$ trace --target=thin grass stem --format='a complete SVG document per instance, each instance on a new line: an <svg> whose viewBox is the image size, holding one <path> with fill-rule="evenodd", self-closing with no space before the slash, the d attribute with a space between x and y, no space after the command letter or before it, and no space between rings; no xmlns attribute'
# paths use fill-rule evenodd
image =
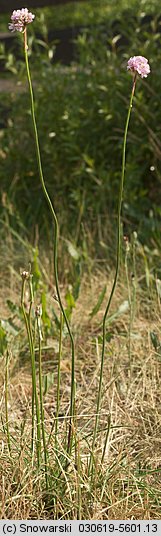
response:
<svg viewBox="0 0 161 536"><path fill-rule="evenodd" d="M55 443L57 449L58 437L58 420L59 416L60 400L60 381L61 373L60 369L62 352L62 340L63 322L63 316L61 311L60 314L60 323L59 342L59 348L58 359L57 378L57 387L56 406L56 411L55 430Z"/></svg>
<svg viewBox="0 0 161 536"><path fill-rule="evenodd" d="M82 502L81 483L81 465L80 446L80 442L79 435L77 429L77 412L75 407L74 424L74 429L75 449L75 458L76 478L76 501L77 507L76 516L79 521L81 518Z"/></svg>
<svg viewBox="0 0 161 536"><path fill-rule="evenodd" d="M131 366L131 338L132 318L132 303L131 288L129 276L129 258L131 246L131 245L128 240L126 237L125 244L125 249L126 247L125 254L125 270L127 286L128 294L128 299L130 311L129 317L128 334L128 352L130 371L130 380L131 378L132 369Z"/></svg>
<svg viewBox="0 0 161 536"><path fill-rule="evenodd" d="M40 307L38 308L37 306L36 311L36 318L37 322L38 338L39 350L38 354L39 364L39 387L40 403L41 423L42 438L43 444L44 457L45 473L46 491L49 487L48 482L48 468L47 470L48 464L47 448L46 443L45 429L44 420L44 407L43 398L42 377L42 359L41 344L42 340L41 323L41 314Z"/></svg>
<svg viewBox="0 0 161 536"><path fill-rule="evenodd" d="M7 441L9 454L11 455L11 444L10 435L9 426L8 409L8 373L9 357L9 353L7 349L6 355L6 359L5 374L5 411L6 425Z"/></svg>
<svg viewBox="0 0 161 536"><path fill-rule="evenodd" d="M29 310L27 318L28 322L28 328L30 335L32 350L33 353L34 349L34 344L32 330L31 321L32 307L34 299L33 296L32 280L31 269L31 265L29 268L29 278L28 280L30 297L29 300ZM34 388L32 388L32 455L34 458L34 421L35 417L34 412L35 399L34 392Z"/></svg>
<svg viewBox="0 0 161 536"><path fill-rule="evenodd" d="M29 345L30 356L31 360L32 378L32 423L31 442L31 446L32 458L34 454L34 422L35 418L34 413L34 404L36 407L37 431L37 440L36 444L37 448L37 457L38 467L40 467L41 444L40 423L40 414L38 398L37 392L36 381L35 354L33 344L32 336L30 327L27 314L25 309L24 300L24 295L26 279L26 272L23 272L22 275L21 301L21 306L25 324L26 328Z"/></svg>
<svg viewBox="0 0 161 536"><path fill-rule="evenodd" d="M111 415L109 415L107 421L108 425L107 423L107 429L105 439L103 451L101 461L101 465L103 464L106 452L107 445L109 438L110 431L111 425Z"/></svg>

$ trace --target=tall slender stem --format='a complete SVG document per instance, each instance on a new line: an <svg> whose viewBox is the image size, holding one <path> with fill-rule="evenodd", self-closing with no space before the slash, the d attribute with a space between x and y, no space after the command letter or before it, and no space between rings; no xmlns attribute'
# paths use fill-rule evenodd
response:
<svg viewBox="0 0 161 536"><path fill-rule="evenodd" d="M63 316L61 311L60 314L60 324L59 343L58 364L57 375L57 387L56 406L56 412L55 431L55 444L57 448L58 442L58 420L59 416L60 398L60 377L61 373L60 368L61 364L62 346L62 340L63 322Z"/></svg>
<svg viewBox="0 0 161 536"><path fill-rule="evenodd" d="M34 453L34 401L35 403L36 408L37 430L37 454L38 468L40 465L40 454L41 448L40 425L40 415L38 397L37 395L36 380L35 354L33 344L32 335L30 327L30 323L29 323L27 314L26 313L24 302L24 296L26 277L26 273L22 274L22 278L21 301L21 305L25 323L28 338L30 354L31 359L32 379L32 430L31 445L32 457Z"/></svg>
<svg viewBox="0 0 161 536"><path fill-rule="evenodd" d="M44 195L48 204L54 223L54 265L55 281L57 296L62 313L67 327L71 342L72 355L71 374L71 386L70 409L70 418L68 440L68 444L67 449L69 454L71 449L72 437L72 423L74 412L74 395L75 391L74 389L75 367L75 353L74 340L68 320L66 313L64 309L59 289L58 270L57 250L58 244L58 222L54 207L51 200L45 185L42 166L40 150L38 133L35 114L34 98L31 78L28 59L27 31L25 27L24 34L24 48L25 60L29 89L31 105L31 111L33 127L35 142L36 152L39 174L40 179Z"/></svg>
<svg viewBox="0 0 161 536"><path fill-rule="evenodd" d="M8 409L8 371L9 357L9 353L7 348L6 358L5 373L5 410L6 424L7 440L9 453L11 456L11 446L10 435L9 426Z"/></svg>
<svg viewBox="0 0 161 536"><path fill-rule="evenodd" d="M105 349L106 335L106 323L107 317L110 307L114 293L118 277L120 262L121 240L121 215L123 195L124 184L125 172L126 152L127 138L128 129L132 107L133 99L135 90L136 82L137 75L135 74L134 76L132 89L128 111L126 121L124 133L123 145L122 154L122 167L120 183L118 202L118 210L117 233L117 240L116 263L115 274L113 283L111 291L103 319L102 332L102 346L101 363L99 383L97 402L96 416L94 429L93 436L92 447L89 465L89 472L90 474L93 464L93 458L99 419L99 415L101 399L102 391L103 372L104 362Z"/></svg>
<svg viewBox="0 0 161 536"><path fill-rule="evenodd" d="M44 455L45 474L46 490L48 490L48 482L47 455L46 436L45 436L44 415L44 403L43 398L42 377L42 360L41 343L42 339L41 326L41 312L40 307L37 306L36 311L36 315L38 334L39 354L39 387L40 403L41 423L42 436Z"/></svg>

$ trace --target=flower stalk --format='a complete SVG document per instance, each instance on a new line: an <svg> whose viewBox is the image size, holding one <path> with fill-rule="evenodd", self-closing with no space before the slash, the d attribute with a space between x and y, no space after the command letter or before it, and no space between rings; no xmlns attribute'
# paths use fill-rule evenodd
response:
<svg viewBox="0 0 161 536"><path fill-rule="evenodd" d="M55 430L55 445L57 449L58 447L58 422L59 416L60 398L60 389L61 371L61 365L62 347L62 342L63 324L63 316L61 311L60 314L60 323L59 342L58 363L57 374L57 386L56 405L56 411Z"/></svg>
<svg viewBox="0 0 161 536"><path fill-rule="evenodd" d="M27 29L25 26L24 33L24 50L25 60L29 89L31 105L31 111L33 127L35 142L36 152L39 174L40 179L44 195L48 204L54 223L54 263L55 283L58 301L65 321L70 338L71 342L72 355L71 374L71 386L70 409L70 417L68 437L68 441L67 450L69 454L72 446L72 422L74 415L74 395L75 361L75 353L74 340L69 323L66 313L64 309L59 289L58 270L57 250L58 244L58 222L54 207L50 198L47 190L45 185L42 166L38 134L35 114L34 99L32 84L29 66L28 57L27 32Z"/></svg>
<svg viewBox="0 0 161 536"><path fill-rule="evenodd" d="M48 483L48 459L47 454L46 437L45 433L44 416L44 404L43 397L42 376L42 347L41 349L42 344L42 340L41 321L41 317L42 313L41 308L40 306L37 306L35 312L37 326L38 334L38 345L39 349L38 353L39 371L39 390L40 404L41 424L42 437L44 456L45 475L46 489L47 491L49 486Z"/></svg>
<svg viewBox="0 0 161 536"><path fill-rule="evenodd" d="M99 417L102 394L103 371L104 369L105 346L106 340L106 322L108 314L111 304L112 300L115 290L118 278L120 263L121 241L121 214L123 197L125 170L126 149L127 143L127 136L134 95L135 91L137 76L137 72L134 73L132 89L130 99L124 133L122 155L122 167L120 183L119 191L118 204L117 234L116 264L114 280L108 302L105 311L103 319L102 330L102 343L101 364L99 382L97 402L96 415L93 436L91 453L88 470L90 475L92 470L94 457L94 451L96 440L97 433L98 429Z"/></svg>
<svg viewBox="0 0 161 536"><path fill-rule="evenodd" d="M28 314L26 312L24 295L25 293L25 288L26 280L30 278L29 272L23 271L21 275L22 279L21 296L21 306L25 324L26 328L29 345L30 356L31 360L32 378L32 425L31 442L31 446L32 458L34 454L34 422L35 418L34 413L34 407L36 407L37 432L37 440L36 444L37 448L37 457L38 467L40 467L41 448L41 444L40 421L40 413L38 397L37 393L36 380L35 354L32 335L30 322Z"/></svg>
<svg viewBox="0 0 161 536"><path fill-rule="evenodd" d="M5 375L5 415L6 425L7 441L9 454L11 457L11 446L10 435L9 424L8 407L8 377L9 353L8 349L7 348L6 358Z"/></svg>

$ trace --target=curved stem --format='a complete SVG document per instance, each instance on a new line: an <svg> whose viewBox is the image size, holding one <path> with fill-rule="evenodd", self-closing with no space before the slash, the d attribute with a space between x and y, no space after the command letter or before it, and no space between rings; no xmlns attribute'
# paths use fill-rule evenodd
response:
<svg viewBox="0 0 161 536"><path fill-rule="evenodd" d="M126 152L127 137L128 129L132 107L133 99L135 90L136 82L137 75L135 73L132 89L129 106L127 116L124 133L123 145L122 154L122 167L120 183L118 203L118 211L117 234L117 240L116 263L115 274L113 283L111 291L103 319L102 334L102 345L101 364L98 393L97 402L96 416L93 437L91 455L89 465L89 473L91 470L93 465L94 449L95 445L99 419L99 413L101 400L102 390L103 371L104 363L105 346L106 338L106 323L107 317L110 307L114 293L117 282L119 270L120 262L121 238L121 215L123 195L124 183L125 174Z"/></svg>
<svg viewBox="0 0 161 536"><path fill-rule="evenodd" d="M38 134L35 114L34 99L30 72L28 58L27 34L27 30L25 28L24 35L24 50L26 67L29 89L31 105L31 111L35 141L37 161L38 165L39 175L44 195L48 204L54 223L54 263L55 283L58 300L60 307L62 313L67 327L71 342L72 355L71 374L71 387L70 410L70 419L68 441L68 445L67 449L69 454L71 449L72 433L72 422L74 411L74 401L75 391L74 387L75 369L75 352L74 341L73 337L66 313L64 309L61 297L59 288L58 271L57 248L58 242L58 222L54 207L51 200L45 185L42 167L40 150Z"/></svg>

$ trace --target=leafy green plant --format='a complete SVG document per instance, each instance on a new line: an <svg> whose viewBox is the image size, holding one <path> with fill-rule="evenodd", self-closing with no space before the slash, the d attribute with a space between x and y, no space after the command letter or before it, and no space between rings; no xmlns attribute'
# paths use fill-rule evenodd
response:
<svg viewBox="0 0 161 536"><path fill-rule="evenodd" d="M151 85L147 81L139 86L134 102L136 120L133 133L129 135L127 161L128 180L125 188L123 214L125 234L129 225L130 229L137 228L138 236L144 243L153 237L158 240L160 220L158 193L160 189L160 128L158 119L160 74L155 75L160 57L160 35L157 31L157 17L148 22L138 13L129 10L125 17L119 19L116 30L109 26L109 45L106 30L106 18L104 26L88 28L79 36L77 44L78 52L78 61L66 68L53 65L45 52L30 56L31 66L36 80L37 92L38 125L44 172L47 177L47 187L53 200L53 179L55 187L54 200L60 224L69 240L75 240L75 229L77 229L77 243L83 243L83 225L89 226L99 253L103 256L104 252L101 243L107 242L110 213L115 218L117 200L116 194L120 173L122 125L125 120L129 83L124 71L127 58L127 46L131 56L138 49L142 55L149 57L152 68ZM34 153L34 147L30 142L32 131L28 119L30 114L28 97L26 93L12 97L12 111L7 112L8 118L8 128L3 129L2 136L3 157L0 164L0 173L3 192L10 202L6 208L11 225L15 225L15 218L9 209L9 204L20 216L28 229L33 229L36 224L40 227L40 237L46 232L47 236L51 236L49 219L40 187L38 183ZM117 34L124 37L125 41L118 40L116 48L114 41ZM29 191L32 191L32 202L29 198ZM115 84L116 91L112 92Z"/></svg>

